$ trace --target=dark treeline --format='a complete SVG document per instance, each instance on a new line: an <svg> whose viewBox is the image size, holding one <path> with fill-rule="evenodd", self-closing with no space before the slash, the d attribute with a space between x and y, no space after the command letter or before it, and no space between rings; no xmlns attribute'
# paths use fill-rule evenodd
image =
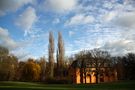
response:
<svg viewBox="0 0 135 90"><path fill-rule="evenodd" d="M109 53L109 52L98 49L89 50L85 50L78 53L69 58L65 58L64 53L64 43L62 37L62 35L59 31L58 36L58 43L56 55L56 60L54 60L54 41L53 34L54 33L50 32L49 37L48 55L48 59L47 61L45 57L43 57L37 60L30 58L28 60L24 61L19 61L17 57L13 55L9 54L9 50L6 48L2 46L0 46L0 80L3 81L11 81L9 80L16 81L42 81L48 83L58 83L59 80L61 84L62 83L71 83L72 81L72 77L69 77L70 72L69 69L71 67L75 68L77 67L81 69L80 73L84 71L86 73L85 69L87 66L96 68L97 69L93 72L96 72L96 78L98 78L98 75L101 74L100 68L108 66L109 67L111 67L107 72L111 71L111 68L116 68L117 72L118 80L135 80L135 54L133 53L129 53L124 56L120 56L112 57ZM78 61L77 64L71 64L75 61ZM80 77L84 75L80 74ZM83 82L82 79L81 82Z"/></svg>
<svg viewBox="0 0 135 90"><path fill-rule="evenodd" d="M118 77L119 80L135 80L135 54L133 53L129 53L124 56L119 57L115 57L113 58L116 63L117 67Z"/></svg>
<svg viewBox="0 0 135 90"><path fill-rule="evenodd" d="M129 53L124 56L110 56L112 55L108 52L103 50L98 49L94 49L92 50L84 50L76 54L72 57L70 59L76 62L73 62L72 67L75 68L80 68L80 82L83 83L83 77L87 78L86 77L88 72L95 72L96 79L96 83L98 83L98 79L100 79L99 75L100 77L103 74L115 74L111 72L114 70L116 70L117 74L117 80L135 80L135 54L133 53ZM95 70L93 70L87 71L88 68L95 68ZM105 68L105 71L102 71L102 68ZM86 81L85 82L86 84Z"/></svg>

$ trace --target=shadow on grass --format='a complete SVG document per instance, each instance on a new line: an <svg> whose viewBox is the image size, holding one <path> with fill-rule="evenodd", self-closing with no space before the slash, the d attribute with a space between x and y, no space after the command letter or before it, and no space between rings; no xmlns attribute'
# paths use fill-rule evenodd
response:
<svg viewBox="0 0 135 90"><path fill-rule="evenodd" d="M120 82L108 83L92 84L78 84L80 85L74 84L48 84L38 83L22 82L0 82L0 90L8 90L6 89L15 90L135 90L135 81L124 81Z"/></svg>

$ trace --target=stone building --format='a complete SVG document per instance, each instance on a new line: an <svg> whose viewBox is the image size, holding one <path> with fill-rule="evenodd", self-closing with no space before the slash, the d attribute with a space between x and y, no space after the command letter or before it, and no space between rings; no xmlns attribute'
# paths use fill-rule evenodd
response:
<svg viewBox="0 0 135 90"><path fill-rule="evenodd" d="M83 83L96 83L96 68L94 66L88 67L88 64L87 67L83 68L80 68L79 63L77 60L75 61L74 61L69 69L69 76L73 84L74 83L78 84ZM115 68L113 67L107 66L107 65L103 67L100 67L100 71L97 73L99 73L98 76L98 83L105 82L110 82L117 81L117 72ZM80 73L81 71L82 73L82 74ZM82 80L83 82L80 81Z"/></svg>

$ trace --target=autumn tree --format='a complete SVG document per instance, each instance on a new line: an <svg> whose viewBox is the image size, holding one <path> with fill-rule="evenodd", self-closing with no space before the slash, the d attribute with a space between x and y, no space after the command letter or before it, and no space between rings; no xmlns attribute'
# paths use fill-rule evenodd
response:
<svg viewBox="0 0 135 90"><path fill-rule="evenodd" d="M41 68L41 74L40 78L41 76L41 81L44 81L45 80L46 72L45 74L46 70L46 62L45 57L41 57L39 61L39 64Z"/></svg>
<svg viewBox="0 0 135 90"><path fill-rule="evenodd" d="M7 56L9 54L9 50L6 48L2 46L0 46L0 56L2 57L3 56Z"/></svg>
<svg viewBox="0 0 135 90"><path fill-rule="evenodd" d="M48 56L49 60L49 68L50 66L49 71L49 78L53 78L54 74L54 42L53 33L51 31L49 34L49 49L48 47L49 54L49 58Z"/></svg>
<svg viewBox="0 0 135 90"><path fill-rule="evenodd" d="M64 42L63 41L61 32L58 32L58 44L57 55L56 59L57 57L57 64L58 76L62 77L63 75L64 61Z"/></svg>
<svg viewBox="0 0 135 90"><path fill-rule="evenodd" d="M12 55L10 55L9 58L10 61L8 63L10 67L9 66L10 74L9 80L16 80L16 76L18 65L18 58L16 56Z"/></svg>
<svg viewBox="0 0 135 90"><path fill-rule="evenodd" d="M27 62L21 61L18 63L18 67L16 73L16 80L24 81L23 80L24 76L23 75L23 70L26 63Z"/></svg>
<svg viewBox="0 0 135 90"><path fill-rule="evenodd" d="M36 63L33 59L28 59L28 60L25 64L23 68L23 70L22 77L24 81L38 81L40 79L41 69L40 65Z"/></svg>
<svg viewBox="0 0 135 90"><path fill-rule="evenodd" d="M0 80L14 80L17 66L18 62L18 59L13 55L9 55L9 53L8 49L2 46L0 46Z"/></svg>

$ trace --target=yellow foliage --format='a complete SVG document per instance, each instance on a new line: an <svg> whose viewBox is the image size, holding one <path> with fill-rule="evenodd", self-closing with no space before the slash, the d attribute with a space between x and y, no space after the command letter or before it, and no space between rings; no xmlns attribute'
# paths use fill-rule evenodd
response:
<svg viewBox="0 0 135 90"><path fill-rule="evenodd" d="M27 60L29 61L25 64L24 69L24 73L23 71L24 75L24 77L27 81L28 80L36 81L40 79L41 69L40 65L35 62L32 60Z"/></svg>

